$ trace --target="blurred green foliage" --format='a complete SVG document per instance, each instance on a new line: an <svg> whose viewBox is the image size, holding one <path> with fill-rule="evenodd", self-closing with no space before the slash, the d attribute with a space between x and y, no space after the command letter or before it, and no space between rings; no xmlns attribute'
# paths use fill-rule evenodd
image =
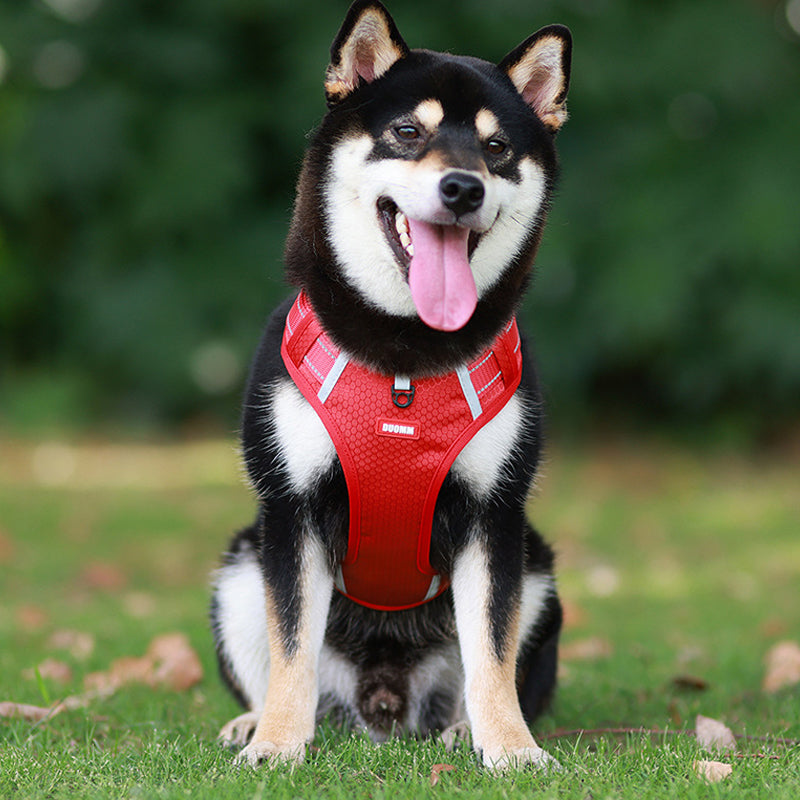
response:
<svg viewBox="0 0 800 800"><path fill-rule="evenodd" d="M86 424L99 419L169 425L211 416L232 427L244 371L267 312L286 292L279 261L305 138L324 112L321 81L331 43L348 3L265 0L0 0L0 418L13 425L35 424L48 416ZM409 44L497 59L539 26L556 21L570 25L575 39L570 121L560 136L563 177L526 309L526 326L536 340L551 409L562 420L612 413L705 424L732 415L755 433L796 416L800 403L800 239L798 235L800 39L788 23L785 0L540 0L534 3L517 0L395 0L389 6Z"/></svg>

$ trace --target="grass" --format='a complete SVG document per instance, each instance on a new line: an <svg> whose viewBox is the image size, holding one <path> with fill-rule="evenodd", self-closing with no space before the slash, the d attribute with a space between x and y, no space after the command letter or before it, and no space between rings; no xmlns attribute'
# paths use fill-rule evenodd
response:
<svg viewBox="0 0 800 800"><path fill-rule="evenodd" d="M0 439L0 699L35 704L80 691L84 676L122 656L143 654L153 635L174 630L186 632L204 664L205 679L183 694L133 685L87 707L39 723L0 720L0 798L346 798L509 797L576 798L796 798L800 784L800 748L772 741L740 740L738 755L713 756L702 753L689 733L697 713L721 719L739 735L800 739L800 686L769 695L761 690L766 650L779 639L800 639L800 539L797 535L800 465L786 456L746 458L728 453L703 453L656 443L596 444L587 450L553 450L531 512L559 553L561 590L568 610L559 694L552 713L537 724L536 733L565 769L553 777L527 772L497 777L486 773L466 749L447 754L438 743L397 740L380 747L322 725L307 763L295 769L238 769L214 741L219 725L239 711L217 680L206 615L208 577L231 530L248 520L252 507L229 443L186 446L34 445ZM96 645L86 658L53 649L52 633L67 629L91 633ZM68 662L74 675L66 685L22 675L49 657ZM733 765L733 775L713 786L694 776L693 761L716 757ZM563 731L602 728L653 729L663 733L562 735ZM455 766L431 786L431 768L440 762Z"/></svg>

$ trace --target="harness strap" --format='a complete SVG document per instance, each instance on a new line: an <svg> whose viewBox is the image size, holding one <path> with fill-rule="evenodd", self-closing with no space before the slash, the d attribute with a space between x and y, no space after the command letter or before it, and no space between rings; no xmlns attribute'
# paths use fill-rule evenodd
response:
<svg viewBox="0 0 800 800"><path fill-rule="evenodd" d="M360 604L380 610L399 610L425 603L445 590L449 584L447 576L438 574L430 565L430 547L434 512L439 490L455 459L472 437L503 408L516 390L521 377L521 348L516 321L512 319L487 351L473 361L443 376L415 379L403 375L387 376L374 373L351 359L334 344L317 319L305 293L301 292L287 315L281 353L291 377L322 420L334 444L347 483L349 502L348 553L336 572L336 589Z"/></svg>

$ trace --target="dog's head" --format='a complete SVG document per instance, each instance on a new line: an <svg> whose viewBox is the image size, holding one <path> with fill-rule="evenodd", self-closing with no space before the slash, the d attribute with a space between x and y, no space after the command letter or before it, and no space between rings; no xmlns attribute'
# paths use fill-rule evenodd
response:
<svg viewBox="0 0 800 800"><path fill-rule="evenodd" d="M374 0L356 0L333 44L325 84L329 109L306 157L286 253L291 278L311 291L327 282L346 285L362 305L386 316L447 332L458 332L475 322L485 302L500 323L512 313L537 248L557 167L553 136L566 119L565 99L569 76L571 37L566 27L550 25L528 38L496 65L474 58L409 49L384 6Z"/></svg>

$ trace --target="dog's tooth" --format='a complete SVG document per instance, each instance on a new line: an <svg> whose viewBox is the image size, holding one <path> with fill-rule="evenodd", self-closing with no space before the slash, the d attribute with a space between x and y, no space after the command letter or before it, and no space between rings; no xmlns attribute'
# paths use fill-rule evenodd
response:
<svg viewBox="0 0 800 800"><path fill-rule="evenodd" d="M398 234L408 233L408 222L406 217L403 213L398 210L395 217L395 223Z"/></svg>
<svg viewBox="0 0 800 800"><path fill-rule="evenodd" d="M413 257L414 253L414 247L413 243L409 242L409 243L405 249L405 250L409 257Z"/></svg>
<svg viewBox="0 0 800 800"><path fill-rule="evenodd" d="M411 244L411 239L409 234L405 231L401 231L399 235L400 242L405 249Z"/></svg>

